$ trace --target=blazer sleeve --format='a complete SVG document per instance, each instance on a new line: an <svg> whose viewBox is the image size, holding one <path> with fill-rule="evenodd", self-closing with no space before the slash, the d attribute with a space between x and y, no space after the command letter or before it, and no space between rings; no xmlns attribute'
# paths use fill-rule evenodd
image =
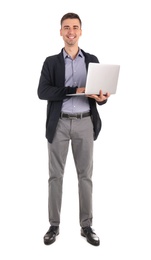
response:
<svg viewBox="0 0 151 260"><path fill-rule="evenodd" d="M50 63L50 59L46 58L46 59L43 64L40 77L39 82L37 93L39 98L43 100L55 101L59 101L63 100L66 96L66 94L72 94L76 93L76 88L78 87L65 87L64 84L64 74L61 74L63 70L63 67L61 66L60 70L57 68L56 64L52 63Z"/></svg>

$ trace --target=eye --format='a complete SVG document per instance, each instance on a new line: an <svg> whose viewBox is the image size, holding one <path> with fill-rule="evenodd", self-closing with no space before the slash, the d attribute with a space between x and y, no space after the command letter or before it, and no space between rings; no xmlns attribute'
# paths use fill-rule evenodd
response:
<svg viewBox="0 0 151 260"><path fill-rule="evenodd" d="M66 30L69 30L71 28L68 26L64 26L65 31Z"/></svg>
<svg viewBox="0 0 151 260"><path fill-rule="evenodd" d="M77 30L80 28L78 26L74 26L74 29Z"/></svg>

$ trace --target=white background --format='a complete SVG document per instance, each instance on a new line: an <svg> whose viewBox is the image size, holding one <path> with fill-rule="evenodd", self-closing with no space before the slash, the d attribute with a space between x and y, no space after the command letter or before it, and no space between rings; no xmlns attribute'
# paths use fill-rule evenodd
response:
<svg viewBox="0 0 151 260"><path fill-rule="evenodd" d="M150 134L151 130L150 115L151 108L150 99L151 75L150 71L151 51L150 29L151 21L149 1L145 0L102 0L84 1L13 0L1 0L0 5L0 94L1 98L0 105L0 223L0 242L2 259L58 259L94 259L98 257L103 260L117 259L115 260L151 259L151 200L151 183L150 179L151 169L150 163L151 143ZM43 236L49 227L47 212L47 182L48 178L47 155L47 143L45 137L45 124L46 102L38 99L37 90L42 65L44 60L47 56L59 53L64 44L59 34L60 26L60 19L67 12L77 12L81 17L83 24L83 34L78 45L84 50L97 56L102 63L117 63L121 65L117 94L111 96L106 105L98 108L102 119L103 125L99 138L95 143L94 162L94 190L93 194L94 219L93 226L100 239L100 247L94 247L88 244L80 235L78 212L78 200L77 179L71 152L69 152L65 171L60 233L55 244L47 247L43 243Z"/></svg>

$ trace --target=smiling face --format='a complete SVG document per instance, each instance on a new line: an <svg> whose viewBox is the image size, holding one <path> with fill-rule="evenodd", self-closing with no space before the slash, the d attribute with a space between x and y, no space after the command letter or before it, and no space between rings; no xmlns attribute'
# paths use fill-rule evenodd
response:
<svg viewBox="0 0 151 260"><path fill-rule="evenodd" d="M70 47L73 46L78 46L78 42L79 38L82 34L81 26L79 20L77 19L67 19L63 21L60 31L60 34L63 38L65 45L66 46Z"/></svg>

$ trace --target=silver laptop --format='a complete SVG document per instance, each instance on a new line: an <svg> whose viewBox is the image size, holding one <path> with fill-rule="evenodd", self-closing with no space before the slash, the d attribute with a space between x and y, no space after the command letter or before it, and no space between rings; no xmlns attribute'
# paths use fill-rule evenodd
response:
<svg viewBox="0 0 151 260"><path fill-rule="evenodd" d="M108 92L111 94L115 94L117 89L118 77L119 77L120 65L110 64L90 63L89 63L87 76L85 89L85 93L69 94L67 94L67 96L86 95L96 94L98 95L100 90L104 91L103 92L103 94L106 94Z"/></svg>

